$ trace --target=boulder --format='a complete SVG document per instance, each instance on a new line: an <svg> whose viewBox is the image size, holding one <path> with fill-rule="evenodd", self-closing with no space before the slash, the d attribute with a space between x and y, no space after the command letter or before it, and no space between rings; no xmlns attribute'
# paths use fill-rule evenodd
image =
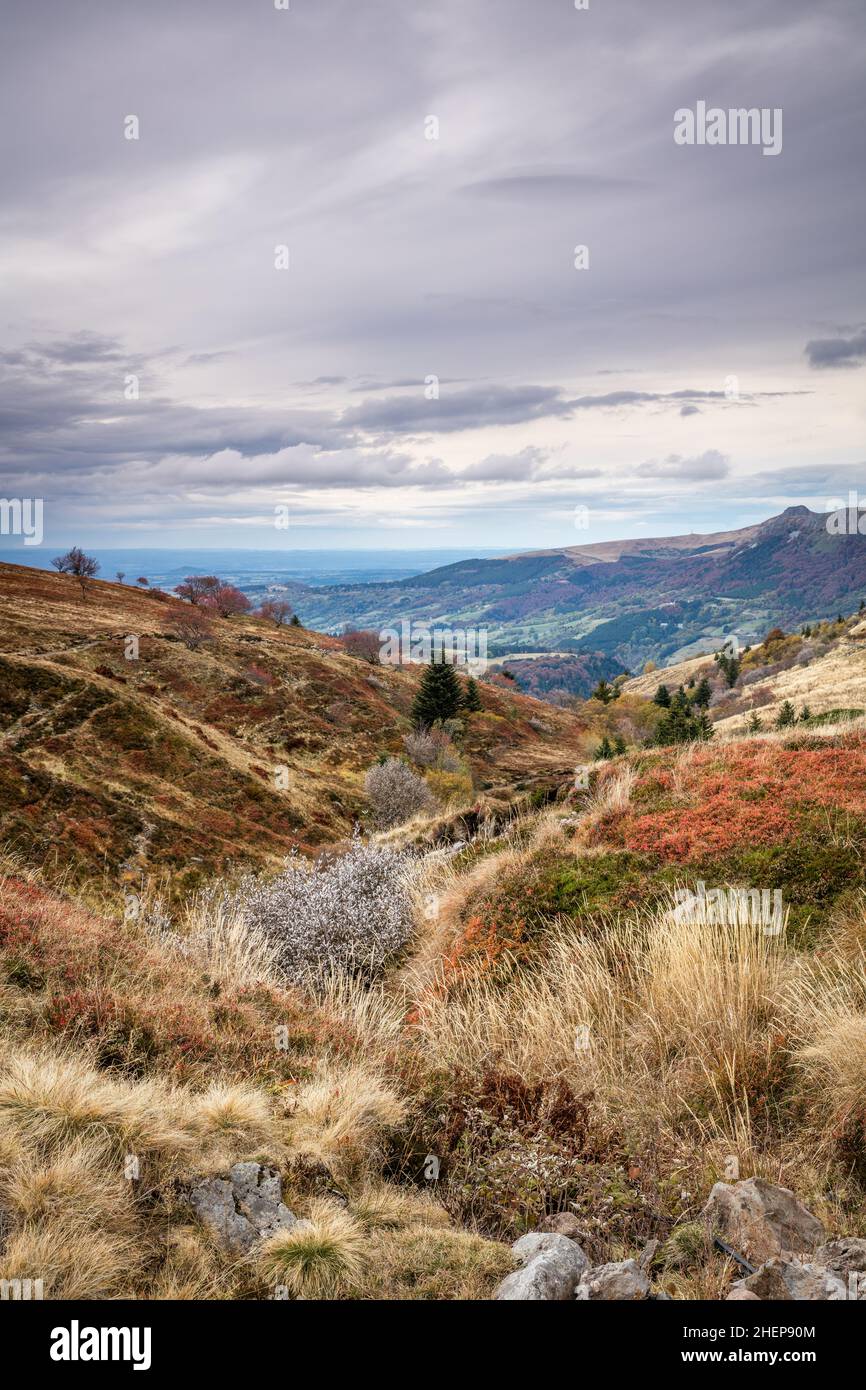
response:
<svg viewBox="0 0 866 1390"><path fill-rule="evenodd" d="M189 1190L188 1200L197 1217L210 1229L225 1248L235 1253L244 1253L259 1241L281 1230L292 1229L297 1223L293 1213L282 1203L280 1174L255 1162L244 1162L233 1165L227 1178L220 1177L202 1180Z"/></svg>
<svg viewBox="0 0 866 1390"><path fill-rule="evenodd" d="M563 1211L547 1217L539 1223L538 1232L543 1233L553 1233L561 1235L578 1242L583 1234L580 1222L572 1213Z"/></svg>
<svg viewBox="0 0 866 1390"><path fill-rule="evenodd" d="M648 1299L651 1287L649 1277L634 1259L617 1263L610 1263L588 1271L582 1275L575 1296L580 1301L597 1300L635 1301Z"/></svg>
<svg viewBox="0 0 866 1390"><path fill-rule="evenodd" d="M759 1300L782 1301L841 1301L846 1299L847 1293L846 1282L841 1276L815 1263L792 1258L776 1256L767 1261L758 1271L734 1285L734 1290L739 1288L753 1293Z"/></svg>
<svg viewBox="0 0 866 1390"><path fill-rule="evenodd" d="M511 1250L521 1265L500 1284L494 1296L498 1301L562 1301L572 1298L582 1274L589 1269L589 1261L580 1246L573 1240L561 1234L534 1232L522 1237L514 1243Z"/></svg>
<svg viewBox="0 0 866 1390"><path fill-rule="evenodd" d="M815 1251L827 1235L820 1221L787 1189L755 1177L730 1184L719 1182L714 1185L702 1214L713 1232L721 1237L753 1265L757 1266L784 1252L797 1254Z"/></svg>
<svg viewBox="0 0 866 1390"><path fill-rule="evenodd" d="M759 1296L750 1289L738 1284L732 1288L725 1301L760 1301Z"/></svg>
<svg viewBox="0 0 866 1390"><path fill-rule="evenodd" d="M815 1262L846 1278L852 1273L860 1273L866 1275L866 1239L857 1237L840 1237L824 1243L815 1251ZM857 1283L866 1283L864 1280Z"/></svg>

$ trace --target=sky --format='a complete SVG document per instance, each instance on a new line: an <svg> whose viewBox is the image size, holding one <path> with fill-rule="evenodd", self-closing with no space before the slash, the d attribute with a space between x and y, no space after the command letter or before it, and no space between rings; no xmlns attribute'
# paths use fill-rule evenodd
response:
<svg viewBox="0 0 866 1390"><path fill-rule="evenodd" d="M0 100L0 497L43 498L45 545L397 549L459 547L526 549L747 525L798 503L826 511L853 490L866 499L866 288L863 269L866 16L861 0L592 0L581 10L570 0L290 0L286 10L269 0L5 0ZM782 149L769 155L760 144L677 144L675 113L698 106L776 111Z"/></svg>

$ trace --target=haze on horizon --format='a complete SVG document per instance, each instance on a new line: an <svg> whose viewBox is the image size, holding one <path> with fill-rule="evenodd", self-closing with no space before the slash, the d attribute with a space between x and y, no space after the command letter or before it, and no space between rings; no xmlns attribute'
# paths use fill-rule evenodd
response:
<svg viewBox="0 0 866 1390"><path fill-rule="evenodd" d="M818 512L866 485L863 446L866 319L862 265L865 16L854 0L690 3L599 0L580 12L567 0L417 6L293 0L290 11L219 0L207 6L99 0L61 7L15 0L5 10L0 163L5 197L0 226L0 495L45 498L45 545L298 549L493 548L512 551L746 526L801 502ZM780 108L784 116L784 148L770 160L754 147L677 146L673 113L702 101L722 107ZM289 506L289 531L274 531L274 507ZM575 246L588 247L589 269L575 270ZM289 269L277 269L275 248L287 247Z"/></svg>

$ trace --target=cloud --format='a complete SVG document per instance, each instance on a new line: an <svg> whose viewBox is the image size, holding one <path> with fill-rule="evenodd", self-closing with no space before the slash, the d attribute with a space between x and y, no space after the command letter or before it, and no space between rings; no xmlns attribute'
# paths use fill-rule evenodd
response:
<svg viewBox="0 0 866 1390"><path fill-rule="evenodd" d="M715 481L727 477L730 471L730 459L713 448L698 456L685 458L679 455L672 454L661 460L649 460L637 466L635 473L642 478L675 479L686 481Z"/></svg>
<svg viewBox="0 0 866 1390"><path fill-rule="evenodd" d="M450 432L569 416L572 408L558 387L531 385L515 386L479 385L456 391L440 391L439 399L427 400L420 388L416 396L388 396L381 400L366 400L358 406L345 410L339 419L343 427L359 429L369 432L428 433Z"/></svg>
<svg viewBox="0 0 866 1390"><path fill-rule="evenodd" d="M850 368L860 366L866 359L866 327L848 338L841 337L810 340L806 345L805 352L811 367L816 369L827 368Z"/></svg>

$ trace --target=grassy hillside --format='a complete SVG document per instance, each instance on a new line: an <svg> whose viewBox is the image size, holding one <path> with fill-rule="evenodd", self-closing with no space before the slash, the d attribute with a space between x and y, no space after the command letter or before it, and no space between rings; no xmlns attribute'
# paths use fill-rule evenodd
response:
<svg viewBox="0 0 866 1390"><path fill-rule="evenodd" d="M190 651L171 629L172 606L163 596L96 580L85 597L72 577L0 564L0 837L28 861L86 882L95 875L115 884L126 874L131 882L163 870L181 888L246 865L276 866L295 844L305 853L345 837L368 813L362 775L381 754L400 752L419 675L417 668L374 667L345 653L338 640L241 616L214 622L214 639ZM583 745L575 718L511 691L484 687L482 711L469 718L459 748L470 775L458 788L465 804L497 804L567 777ZM128 637L138 638L138 660L126 660Z"/></svg>

